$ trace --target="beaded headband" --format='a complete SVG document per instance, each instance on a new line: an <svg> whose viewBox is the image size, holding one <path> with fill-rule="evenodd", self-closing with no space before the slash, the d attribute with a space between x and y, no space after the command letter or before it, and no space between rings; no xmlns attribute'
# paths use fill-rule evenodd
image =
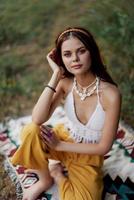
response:
<svg viewBox="0 0 134 200"><path fill-rule="evenodd" d="M71 32L80 32L86 35L87 36L89 36L89 34L83 30L75 28L71 28L73 29L66 30L59 35L58 40L66 33Z"/></svg>

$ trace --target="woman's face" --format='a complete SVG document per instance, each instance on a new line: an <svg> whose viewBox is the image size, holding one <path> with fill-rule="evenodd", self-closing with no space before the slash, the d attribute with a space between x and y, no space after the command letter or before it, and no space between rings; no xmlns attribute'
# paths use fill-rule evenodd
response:
<svg viewBox="0 0 134 200"><path fill-rule="evenodd" d="M85 46L79 39L75 37L71 37L63 42L61 48L61 54L63 62L67 70L71 73L75 75L78 75L83 74L88 72L91 65L91 60L90 53Z"/></svg>

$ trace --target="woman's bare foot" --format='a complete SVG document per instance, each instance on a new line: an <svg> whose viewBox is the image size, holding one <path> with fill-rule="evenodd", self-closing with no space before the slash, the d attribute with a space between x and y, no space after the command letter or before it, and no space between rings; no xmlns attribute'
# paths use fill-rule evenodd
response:
<svg viewBox="0 0 134 200"><path fill-rule="evenodd" d="M37 199L40 194L44 191L48 189L49 188L48 185L46 189L44 185L41 181L39 181L37 182L30 187L26 189L23 190L23 199L21 200L33 200Z"/></svg>
<svg viewBox="0 0 134 200"><path fill-rule="evenodd" d="M40 194L44 191L48 190L53 184L53 180L52 177L51 177L49 172L48 169L43 171L33 170L31 171L30 169L29 172L30 172L34 173L33 172L37 174L39 178L39 181L34 184L30 187L25 189L24 187L23 192L23 199L21 200L36 200ZM26 172L28 173L28 169Z"/></svg>
<svg viewBox="0 0 134 200"><path fill-rule="evenodd" d="M59 183L61 179L65 177L63 173L63 169L64 169L62 165L59 163L58 164L54 164L49 166L49 169L51 177L53 177L54 181L58 184Z"/></svg>

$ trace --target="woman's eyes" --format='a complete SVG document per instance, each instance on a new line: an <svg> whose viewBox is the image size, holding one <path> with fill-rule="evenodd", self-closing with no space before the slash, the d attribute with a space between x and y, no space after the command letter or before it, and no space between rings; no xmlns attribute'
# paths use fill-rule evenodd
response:
<svg viewBox="0 0 134 200"><path fill-rule="evenodd" d="M79 52L81 53L85 53L86 51L86 49L80 49Z"/></svg>
<svg viewBox="0 0 134 200"><path fill-rule="evenodd" d="M79 48L78 53L82 54L86 52L86 49L80 49ZM65 53L64 56L66 57L70 57L71 56L71 52L67 52L69 53Z"/></svg>
<svg viewBox="0 0 134 200"><path fill-rule="evenodd" d="M71 56L71 53L68 53L64 54L65 57L67 57Z"/></svg>

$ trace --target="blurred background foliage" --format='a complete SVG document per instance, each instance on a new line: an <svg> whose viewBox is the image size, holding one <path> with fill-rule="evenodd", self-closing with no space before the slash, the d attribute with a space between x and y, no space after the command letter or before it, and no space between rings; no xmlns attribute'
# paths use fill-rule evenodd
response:
<svg viewBox="0 0 134 200"><path fill-rule="evenodd" d="M126 123L132 127L134 127L134 78L134 9L134 0L122 0L118 1L114 0L68 0L70 1L52 0L47 1L41 0L0 0L0 73L1 77L0 82L0 121L2 121L8 117L16 117L28 114L31 114L31 110L39 95L43 89L43 85L50 79L51 72L46 61L46 55L49 50L54 47L55 38L60 31L69 26L82 26L91 31L98 43L104 62L114 79L118 84L122 94L123 100L121 117Z"/></svg>

